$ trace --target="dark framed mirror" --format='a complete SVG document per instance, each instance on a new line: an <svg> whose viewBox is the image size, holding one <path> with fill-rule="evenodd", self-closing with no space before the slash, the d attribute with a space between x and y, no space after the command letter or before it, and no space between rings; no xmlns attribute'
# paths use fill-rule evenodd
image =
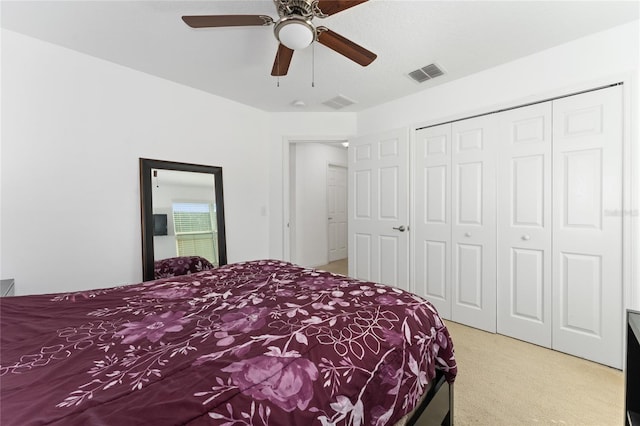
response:
<svg viewBox="0 0 640 426"><path fill-rule="evenodd" d="M206 259L215 266L225 265L227 261L222 172L222 167L191 164L140 158L141 217L142 229L142 247L143 281L155 280L154 271L155 262L167 258L186 256L199 256Z"/></svg>

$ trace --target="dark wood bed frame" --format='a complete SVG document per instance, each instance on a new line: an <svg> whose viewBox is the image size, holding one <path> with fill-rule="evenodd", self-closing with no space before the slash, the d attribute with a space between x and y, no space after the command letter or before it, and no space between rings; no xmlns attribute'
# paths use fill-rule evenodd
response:
<svg viewBox="0 0 640 426"><path fill-rule="evenodd" d="M453 395L453 384L449 384L441 371L437 370L435 379L431 382L431 386L422 401L407 422L407 426L430 426L432 425L453 426L454 402Z"/></svg>

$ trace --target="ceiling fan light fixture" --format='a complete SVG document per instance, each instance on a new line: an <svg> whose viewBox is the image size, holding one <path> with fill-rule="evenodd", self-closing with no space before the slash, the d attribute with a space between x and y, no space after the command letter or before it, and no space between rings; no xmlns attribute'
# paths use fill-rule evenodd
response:
<svg viewBox="0 0 640 426"><path fill-rule="evenodd" d="M275 34L280 43L292 50L299 50L307 47L315 40L315 29L311 23L301 17L293 16L293 17L281 19L276 25L274 29Z"/></svg>

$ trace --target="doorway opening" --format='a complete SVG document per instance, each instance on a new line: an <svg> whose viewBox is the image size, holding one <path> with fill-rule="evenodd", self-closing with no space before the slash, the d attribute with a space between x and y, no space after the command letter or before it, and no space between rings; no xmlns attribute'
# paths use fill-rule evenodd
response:
<svg viewBox="0 0 640 426"><path fill-rule="evenodd" d="M344 140L327 139L297 140L291 139L285 141L283 150L285 167L283 195L284 200L283 247L285 260L307 267L323 267L332 268L340 265L328 265L332 261L340 260L346 264L347 250L346 224L347 220L347 149ZM344 273L340 270L331 272Z"/></svg>

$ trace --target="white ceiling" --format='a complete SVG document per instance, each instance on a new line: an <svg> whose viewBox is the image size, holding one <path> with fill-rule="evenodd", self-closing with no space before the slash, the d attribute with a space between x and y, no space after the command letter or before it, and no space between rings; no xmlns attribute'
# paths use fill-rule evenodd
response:
<svg viewBox="0 0 640 426"><path fill-rule="evenodd" d="M608 28L639 19L639 1L426 1L372 0L324 19L313 19L316 25L323 25L376 53L379 57L366 69L319 44L295 53L287 76L278 79L270 75L277 46L271 27L245 27L194 29L182 23L181 15L262 14L278 17L272 0L128 1L3 1L1 5L2 27L214 94L267 111L334 111L321 103L340 94L357 102L341 111L358 111L444 83ZM421 84L415 82L406 75L411 71L434 62L446 71L445 75ZM291 105L296 100L302 100L307 106L298 107Z"/></svg>

